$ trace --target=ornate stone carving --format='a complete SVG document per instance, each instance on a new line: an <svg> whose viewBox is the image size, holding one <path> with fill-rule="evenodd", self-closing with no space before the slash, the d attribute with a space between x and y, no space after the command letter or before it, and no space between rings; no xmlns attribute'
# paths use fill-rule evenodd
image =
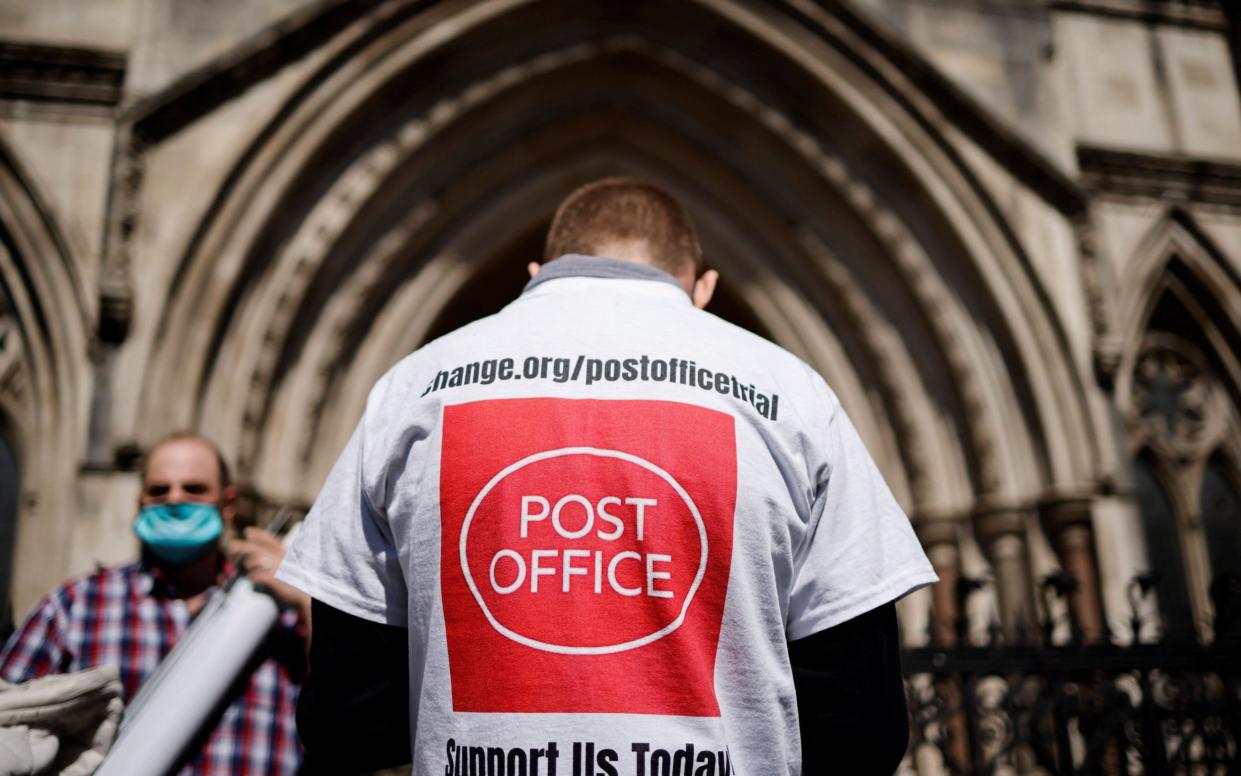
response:
<svg viewBox="0 0 1241 776"><path fill-rule="evenodd" d="M1101 256L1095 226L1089 212L1084 212L1070 220L1077 246L1077 251L1080 262L1080 275L1086 300L1092 335L1094 368L1096 377L1100 384L1106 386L1112 386L1121 363L1123 343L1114 335L1110 312L1108 291L1115 287L1106 265Z"/></svg>
<svg viewBox="0 0 1241 776"><path fill-rule="evenodd" d="M1162 454L1183 461L1209 453L1225 429L1227 418L1227 401L1218 382L1203 355L1187 341L1167 333L1150 333L1144 340L1133 368L1127 414L1135 446L1150 445Z"/></svg>
<svg viewBox="0 0 1241 776"><path fill-rule="evenodd" d="M348 357L348 332L359 323L367 299L371 298L381 283L388 268L403 254L402 250L408 242L437 212L437 204L429 200L423 202L377 243L373 252L340 292L341 305L327 311L330 318L331 340L313 373L316 384L311 394L315 397L308 425L312 432L303 436L298 454L301 461L305 463L311 458L331 392L331 385L344 367Z"/></svg>
<svg viewBox="0 0 1241 776"><path fill-rule="evenodd" d="M809 229L801 229L801 242L807 253L821 265L834 294L840 298L851 317L856 321L858 334L864 343L880 379L878 388L883 394L897 435L903 442L900 449L915 503L926 504L932 500L930 477L934 471L924 429L914 416L913 401L902 401L902 394L911 388L909 375L902 375L902 367L909 361L909 355L895 343L887 342L876 334L881 330L882 313L875 309L850 275L849 271Z"/></svg>
<svg viewBox="0 0 1241 776"><path fill-rule="evenodd" d="M108 345L119 345L128 335L133 313L133 293L131 271L132 243L140 215L140 201L145 169L144 164L145 145L135 137L122 131L118 134L117 145L124 150L117 154L113 164L113 176L117 182L108 216L108 230L98 288L100 299L98 326L98 337L101 342Z"/></svg>

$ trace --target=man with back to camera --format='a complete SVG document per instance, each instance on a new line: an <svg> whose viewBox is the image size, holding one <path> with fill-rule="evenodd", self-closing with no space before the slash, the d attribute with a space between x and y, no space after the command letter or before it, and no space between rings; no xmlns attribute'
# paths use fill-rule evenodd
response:
<svg viewBox="0 0 1241 776"><path fill-rule="evenodd" d="M718 276L705 270L693 225L673 197L639 180L606 178L575 191L554 215L542 268L535 264L523 295L501 311L426 345L393 367L373 388L363 416L276 576L313 596L315 630L299 718L310 773L342 773L408 762L412 746L414 773L628 775L892 773L903 755L908 735L894 601L936 579L929 562L832 391L810 367L771 343L705 312Z"/></svg>
<svg viewBox="0 0 1241 776"><path fill-rule="evenodd" d="M142 546L141 560L122 567L104 568L66 583L40 601L0 654L0 679L22 682L49 674L77 671L104 664L118 665L127 704L177 641L232 566L219 544L223 529L233 523L236 495L225 460L213 443L195 434L179 431L154 445L143 463L138 515L133 526ZM180 774L295 774L301 765L301 748L296 735L294 716L299 676L303 673L310 604L306 595L274 579L284 548L276 537L261 529L247 528L243 537L229 542L228 553L241 560L251 581L272 591L285 610L262 649L261 661L243 687L239 686L198 752L181 768Z"/></svg>

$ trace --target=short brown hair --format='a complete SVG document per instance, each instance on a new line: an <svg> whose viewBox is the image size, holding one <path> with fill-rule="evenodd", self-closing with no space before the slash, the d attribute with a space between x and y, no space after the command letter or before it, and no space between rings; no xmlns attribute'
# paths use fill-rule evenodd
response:
<svg viewBox="0 0 1241 776"><path fill-rule="evenodd" d="M197 433L186 430L178 430L164 436L151 446L143 457L140 470L141 480L145 487L148 471L148 464L153 453L161 447L169 443L180 441L196 441L202 443L212 451L218 463L220 486L221 490L227 488L232 484L230 469L219 447L211 440Z"/></svg>
<svg viewBox="0 0 1241 776"><path fill-rule="evenodd" d="M679 202L667 192L652 184L632 178L616 177L595 181L579 188L567 197L557 209L547 236L544 259L550 261L564 254L594 254L609 241L642 240L646 242L652 262L656 267L675 274L681 272L687 264L692 266L696 277L701 272L703 263L701 249L693 223Z"/></svg>

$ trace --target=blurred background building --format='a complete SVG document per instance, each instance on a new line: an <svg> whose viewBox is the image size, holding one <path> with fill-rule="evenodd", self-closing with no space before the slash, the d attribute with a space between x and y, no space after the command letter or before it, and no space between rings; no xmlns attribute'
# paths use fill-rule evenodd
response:
<svg viewBox="0 0 1241 776"><path fill-rule="evenodd" d="M917 733L907 768L937 772L1163 772L1167 762L1235 763L1241 700L1220 644L1241 619L1241 109L1236 9L1210 0L446 0L0 0L0 603L20 614L66 576L134 556L135 464L146 446L172 429L194 428L217 440L235 464L252 520L285 503L306 508L361 412L368 387L394 362L430 338L497 309L518 293L558 200L579 184L609 173L642 175L674 191L697 217L709 263L724 277L713 311L776 341L816 366L835 388L925 543L943 581L901 603ZM1007 721L989 734L988 704Z"/></svg>

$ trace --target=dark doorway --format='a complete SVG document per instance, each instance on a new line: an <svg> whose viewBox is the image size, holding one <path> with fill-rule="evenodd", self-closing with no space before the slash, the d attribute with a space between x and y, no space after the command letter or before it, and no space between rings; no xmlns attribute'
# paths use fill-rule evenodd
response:
<svg viewBox="0 0 1241 776"><path fill-rule="evenodd" d="M529 278L526 266L531 261L541 261L543 250L543 240L550 222L539 225L513 241L467 283L462 288L446 306L429 331L427 341L437 338L480 318L496 313L519 295ZM720 317L770 340L771 335L749 308L744 304L725 273L707 310Z"/></svg>

